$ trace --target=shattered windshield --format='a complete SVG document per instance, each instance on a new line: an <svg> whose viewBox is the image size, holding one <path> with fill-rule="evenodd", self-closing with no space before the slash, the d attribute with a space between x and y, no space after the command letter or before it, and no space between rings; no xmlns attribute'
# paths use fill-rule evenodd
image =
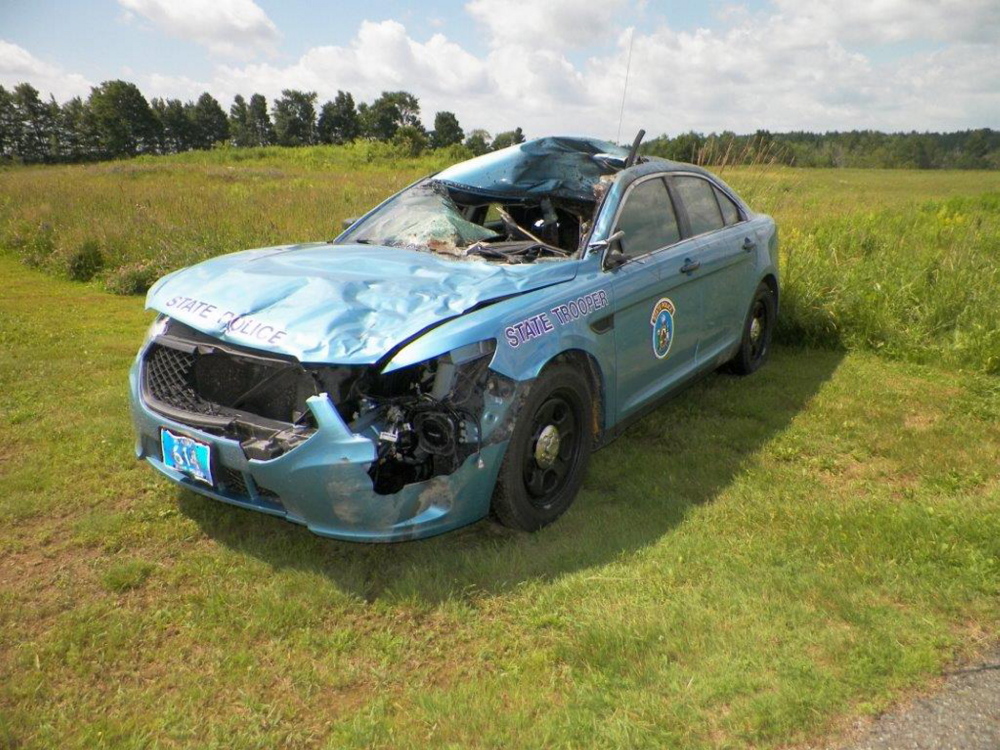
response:
<svg viewBox="0 0 1000 750"><path fill-rule="evenodd" d="M542 138L458 164L403 191L342 235L337 242L401 247L458 257L474 257L510 263L518 263L578 257L592 221L605 180L622 168L624 152L612 144L587 139Z"/></svg>

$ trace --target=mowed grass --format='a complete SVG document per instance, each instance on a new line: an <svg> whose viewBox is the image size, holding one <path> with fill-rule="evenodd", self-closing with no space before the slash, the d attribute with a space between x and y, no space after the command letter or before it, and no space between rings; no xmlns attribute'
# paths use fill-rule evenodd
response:
<svg viewBox="0 0 1000 750"><path fill-rule="evenodd" d="M778 348L768 367L746 380L713 374L652 414L593 458L582 494L563 520L534 535L510 533L485 522L441 538L388 546L353 545L321 539L286 522L181 492L133 460L124 376L149 320L138 298L114 296L34 272L7 255L0 258L0 689L0 746L21 748L270 747L780 747L819 740L924 683L946 663L979 647L1000 622L1000 387L996 378L897 362L867 353Z"/></svg>
<svg viewBox="0 0 1000 750"><path fill-rule="evenodd" d="M1000 322L996 302L1000 263L1000 173L892 170L806 170L760 166L717 169L757 210L774 214L782 234L783 305L780 341L845 350L863 347L900 360L1000 373ZM0 173L0 246L14 252L28 264L121 293L139 293L164 272L216 255L261 246L328 239L340 233L342 220L358 215L405 185L462 157L457 151L433 152L419 158L401 158L383 144L357 144L341 147L227 149L96 165L11 169Z"/></svg>

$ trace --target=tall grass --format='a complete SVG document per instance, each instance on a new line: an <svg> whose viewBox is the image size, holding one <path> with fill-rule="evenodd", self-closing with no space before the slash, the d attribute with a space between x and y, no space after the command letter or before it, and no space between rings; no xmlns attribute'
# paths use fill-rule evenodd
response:
<svg viewBox="0 0 1000 750"><path fill-rule="evenodd" d="M780 333L782 340L815 346L871 349L901 359L980 369L993 374L1000 372L1000 193L986 193L979 196L949 198L944 201L930 201L900 209L865 212L834 218L809 231L790 226L783 235L784 297Z"/></svg>
<svg viewBox="0 0 1000 750"><path fill-rule="evenodd" d="M1000 371L1000 340L996 299L1000 193L1000 178L996 173L865 170L804 170L776 166L766 150L745 165L713 167L758 210L776 216L783 248L783 307L780 336L784 341L829 347L867 348L915 362L932 361L994 373ZM24 262L78 280L94 279L105 288L120 293L139 293L166 271L216 255L253 247L326 239L338 234L343 220L359 214L409 182L469 155L462 150L435 152L416 158L405 157L388 144L354 144L341 147L226 149L95 165L13 169L0 172L0 248L16 253Z"/></svg>
<svg viewBox="0 0 1000 750"><path fill-rule="evenodd" d="M0 246L18 254L29 265L74 278L73 268L92 268L105 288L124 294L143 292L153 280L167 271L211 257L253 247L328 239L340 233L342 220L361 213L416 178L440 168L444 158L400 159L386 153L370 161L364 148L244 149L86 166L18 169L0 174Z"/></svg>

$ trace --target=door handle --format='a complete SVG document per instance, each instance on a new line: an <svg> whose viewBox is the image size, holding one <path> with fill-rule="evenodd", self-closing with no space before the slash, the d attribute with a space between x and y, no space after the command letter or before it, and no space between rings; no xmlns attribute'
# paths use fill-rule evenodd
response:
<svg viewBox="0 0 1000 750"><path fill-rule="evenodd" d="M684 265L680 268L680 272L686 274L690 274L698 270L701 266L700 261L690 259L686 257Z"/></svg>
<svg viewBox="0 0 1000 750"><path fill-rule="evenodd" d="M744 251L749 252L753 251L758 244L748 237L744 241L742 247Z"/></svg>

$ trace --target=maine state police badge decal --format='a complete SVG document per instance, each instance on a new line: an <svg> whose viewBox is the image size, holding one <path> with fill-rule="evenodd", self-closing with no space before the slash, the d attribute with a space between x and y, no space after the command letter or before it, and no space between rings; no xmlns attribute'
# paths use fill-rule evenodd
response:
<svg viewBox="0 0 1000 750"><path fill-rule="evenodd" d="M671 347L674 333L674 322L675 306L669 298L662 298L654 306L650 322L652 329L652 345L654 353L657 358L662 359L666 357Z"/></svg>

